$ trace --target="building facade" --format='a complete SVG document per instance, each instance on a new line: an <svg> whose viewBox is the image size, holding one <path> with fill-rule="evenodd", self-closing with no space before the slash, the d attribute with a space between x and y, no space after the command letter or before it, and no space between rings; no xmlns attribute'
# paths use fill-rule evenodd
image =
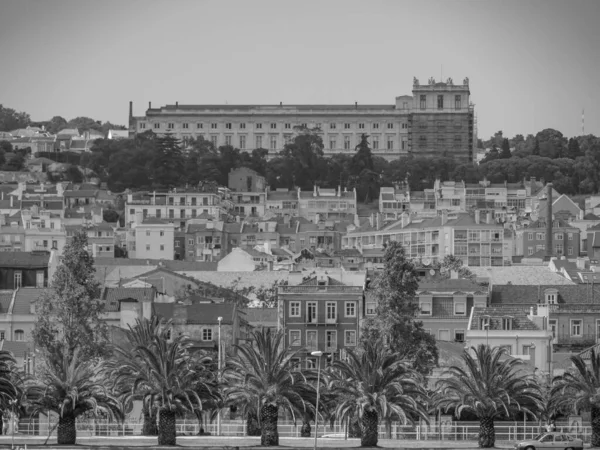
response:
<svg viewBox="0 0 600 450"><path fill-rule="evenodd" d="M129 106L129 137L151 130L159 134L168 132L183 140L202 137L217 146L230 145L244 151L259 148L268 149L271 156L279 152L298 130L307 128L316 129L324 141L324 154L353 153L363 134L369 134L373 154L391 160L410 153L431 157L446 155L465 161L472 161L475 138L474 109L470 101L469 79L465 78L462 84L454 84L450 77L444 82L436 82L432 77L424 86L414 77L412 90L413 96L398 96L393 104L381 105L285 105L187 105L177 103L156 108L149 104L144 116L134 116L132 101Z"/></svg>
<svg viewBox="0 0 600 450"><path fill-rule="evenodd" d="M148 218L140 224L136 226L134 231L135 235L135 258L173 260L175 255L174 244L175 226L165 220L154 218Z"/></svg>

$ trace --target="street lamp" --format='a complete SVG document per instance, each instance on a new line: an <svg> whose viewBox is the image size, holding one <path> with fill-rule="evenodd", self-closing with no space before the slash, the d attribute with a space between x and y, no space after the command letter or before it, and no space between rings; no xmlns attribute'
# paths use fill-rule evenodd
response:
<svg viewBox="0 0 600 450"><path fill-rule="evenodd" d="M487 315L484 315L480 317L486 319L486 321L483 325L484 328L485 326L486 332L486 346L489 347L489 334L490 322L491 316Z"/></svg>
<svg viewBox="0 0 600 450"><path fill-rule="evenodd" d="M10 401L12 413L11 416L12 441L11 448L15 449L14 448L14 444L15 424L15 420L16 416L15 411L15 407L17 403L17 399L12 399Z"/></svg>
<svg viewBox="0 0 600 450"><path fill-rule="evenodd" d="M220 316L217 318L218 322L218 373L219 381L221 381L222 355L221 342L221 323L224 318ZM217 424L217 435L220 436L221 434L221 408L218 409Z"/></svg>
<svg viewBox="0 0 600 450"><path fill-rule="evenodd" d="M316 400L315 419L315 435L314 450L317 450L318 428L318 413L320 394L320 380L321 362L321 358L324 352L320 351L313 351L310 355L318 357L318 367L317 371L318 375L317 382L317 396Z"/></svg>

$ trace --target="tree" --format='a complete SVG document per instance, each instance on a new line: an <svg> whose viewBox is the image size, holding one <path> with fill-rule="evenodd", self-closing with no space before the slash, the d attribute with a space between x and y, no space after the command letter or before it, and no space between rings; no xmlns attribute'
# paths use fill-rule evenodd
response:
<svg viewBox="0 0 600 450"><path fill-rule="evenodd" d="M237 355L232 358L228 359L224 374L230 385L226 390L226 396L231 402L245 404L254 403L258 411L261 428L261 446L279 446L279 436L277 427L279 408L289 411L295 417L298 412L307 411L309 407L307 400L311 395L312 387L308 384L305 376L299 371L294 370L294 359L299 357L300 350L292 351L283 347L284 334L280 331L274 333L269 329L261 329L251 333L251 340L242 345L236 345Z"/></svg>
<svg viewBox="0 0 600 450"><path fill-rule="evenodd" d="M476 415L480 422L479 441L479 448L490 448L495 446L495 437L494 418L509 418L516 412L528 413L535 418L543 403L543 398L534 376L519 369L524 365L522 360L506 357L506 350L499 347L494 348L481 344L476 348L472 346L471 351L464 350L462 357L463 366L452 366L445 370L436 385L435 406L444 411L452 410L459 419L463 412L470 412Z"/></svg>
<svg viewBox="0 0 600 450"><path fill-rule="evenodd" d="M133 386L132 396L137 395L141 396L147 408L156 408L158 412L158 445L176 445L176 416L186 412L202 408L202 400L199 394L198 380L195 369L191 364L191 356L189 351L192 343L185 335L178 335L169 340L166 333L151 334L149 342L135 346L133 358L122 367L119 378L114 380L121 385ZM211 392L209 386L205 385L203 391Z"/></svg>
<svg viewBox="0 0 600 450"><path fill-rule="evenodd" d="M13 147L11 143L9 141L3 140L1 141L0 142L0 150L4 152L10 153L13 151Z"/></svg>
<svg viewBox="0 0 600 450"><path fill-rule="evenodd" d="M422 322L415 321L415 315L418 309L418 305L415 299L418 286L417 272L414 263L406 257L405 251L400 243L393 241L388 243L384 255L384 269L373 281L365 295L377 300L377 315L366 320L361 333L361 345L365 346L370 342L376 342L385 336L388 340L392 352L402 355L403 359L410 361L414 369L424 374L428 374L438 361L438 352L434 337L424 330Z"/></svg>
<svg viewBox="0 0 600 450"><path fill-rule="evenodd" d="M534 146L531 154L537 156L541 155L540 154L540 144L538 139L536 137L535 141L535 145Z"/></svg>
<svg viewBox="0 0 600 450"><path fill-rule="evenodd" d="M330 371L331 381L328 389L336 402L334 416L346 422L357 416L361 422L361 446L373 447L377 445L379 419L385 419L387 436L391 439L391 420L397 420L404 424L408 422L412 424L417 417L427 421L427 399L422 377L402 360L402 355L391 352L386 348L381 340L367 342L361 351L347 350L348 359L334 361Z"/></svg>
<svg viewBox="0 0 600 450"><path fill-rule="evenodd" d="M358 175L365 169L372 171L374 170L372 154L369 144L368 140L369 136L363 133L361 137L360 143L355 147L355 153L352 158L350 169L353 175Z"/></svg>
<svg viewBox="0 0 600 450"><path fill-rule="evenodd" d="M600 353L596 353L592 348L590 358L590 364L588 365L581 355L574 355L570 357L574 369L554 378L551 393L551 404L555 409L564 413L573 412L577 414L582 410L591 411L591 424L592 430L591 443L592 447L600 447Z"/></svg>
<svg viewBox="0 0 600 450"><path fill-rule="evenodd" d="M65 246L62 259L56 270L49 290L45 291L35 303L36 313L36 321L33 332L33 337L36 347L45 351L58 352L64 345L68 359L72 360L76 349L80 348L81 358L86 358L103 355L106 349L107 333L107 325L100 317L104 309L104 304L100 299L100 287L94 276L95 270L93 257L89 254L87 236L83 230L75 233L70 242Z"/></svg>
<svg viewBox="0 0 600 450"><path fill-rule="evenodd" d="M582 156L578 140L574 138L570 138L568 143L567 154L566 156L572 159L576 159L577 157Z"/></svg>
<svg viewBox="0 0 600 450"><path fill-rule="evenodd" d="M284 148L279 155L288 161L293 181L291 185L296 185L304 189L312 189L317 182L322 179L327 167L324 161L323 143L322 139L315 130L299 129L298 134L291 142L285 144Z"/></svg>
<svg viewBox="0 0 600 450"><path fill-rule="evenodd" d="M8 159L3 168L3 170L10 171L22 171L24 167L25 163L25 158L22 154L18 153L10 153L7 159Z"/></svg>
<svg viewBox="0 0 600 450"><path fill-rule="evenodd" d="M59 419L57 441L58 445L74 445L76 441L76 418L90 411L95 415L99 412L107 414L111 417L121 419L122 413L119 400L113 396L109 394L102 381L98 376L100 366L96 361L85 358L78 347L74 352L67 346L58 346L44 352L44 360L45 364L34 384L28 386L27 395L31 402L33 414L50 411L56 413Z"/></svg>
<svg viewBox="0 0 600 450"><path fill-rule="evenodd" d="M13 109L4 107L1 103L0 106L0 131L12 131L20 128L24 128L28 126L31 122L29 114L22 112L18 112Z"/></svg>
<svg viewBox="0 0 600 450"><path fill-rule="evenodd" d="M504 137L502 144L502 149L499 155L500 160L501 159L507 159L511 158L512 155L510 149L510 144L508 139Z"/></svg>
<svg viewBox="0 0 600 450"><path fill-rule="evenodd" d="M20 388L23 387L16 371L16 361L12 353L6 350L0 350L0 407L2 411L0 411L0 434L2 434L3 424L2 418L4 410L9 409L11 401L18 400Z"/></svg>
<svg viewBox="0 0 600 450"><path fill-rule="evenodd" d="M168 132L167 134L159 136L155 138L155 146L152 160L150 165L153 184L158 187L169 188L177 187L181 185L181 179L184 172L184 160L180 141Z"/></svg>
<svg viewBox="0 0 600 450"><path fill-rule="evenodd" d="M495 160L500 159L500 153L498 149L494 143L491 148L487 153L481 162L481 164L487 163L487 162Z"/></svg>
<svg viewBox="0 0 600 450"><path fill-rule="evenodd" d="M70 165L65 172L65 179L74 183L82 183L84 178L83 174L80 169L76 166L74 165Z"/></svg>
<svg viewBox="0 0 600 450"><path fill-rule="evenodd" d="M81 133L85 131L95 130L96 131L102 131L102 126L101 121L97 121L91 118L87 117L77 117L68 121L66 125L62 129L68 128L71 129L77 129Z"/></svg>

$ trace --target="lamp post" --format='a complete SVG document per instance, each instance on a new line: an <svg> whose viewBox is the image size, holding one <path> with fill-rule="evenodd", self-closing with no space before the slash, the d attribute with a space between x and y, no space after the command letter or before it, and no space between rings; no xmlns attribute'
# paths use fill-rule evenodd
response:
<svg viewBox="0 0 600 450"><path fill-rule="evenodd" d="M221 380L222 357L221 340L221 323L223 319L220 315L217 319L218 321L218 375L219 383ZM221 434L221 408L219 408L217 418L217 435L220 436Z"/></svg>
<svg viewBox="0 0 600 450"><path fill-rule="evenodd" d="M484 326L486 330L486 346L489 347L489 335L490 321L491 317L488 315L484 315L480 317L487 319L485 320L487 321L483 324L483 328Z"/></svg>
<svg viewBox="0 0 600 450"><path fill-rule="evenodd" d="M10 399L11 409L11 432L12 438L11 436L12 441L11 448L15 449L14 448L14 444L15 424L15 416L16 416L15 412L15 408L17 401L17 399L12 399L11 401Z"/></svg>
<svg viewBox="0 0 600 450"><path fill-rule="evenodd" d="M315 433L314 450L317 450L318 428L318 412L320 396L320 380L321 362L321 358L324 352L320 351L313 351L310 355L318 357L318 367L317 371L318 375L317 382L317 395L316 399L315 420Z"/></svg>

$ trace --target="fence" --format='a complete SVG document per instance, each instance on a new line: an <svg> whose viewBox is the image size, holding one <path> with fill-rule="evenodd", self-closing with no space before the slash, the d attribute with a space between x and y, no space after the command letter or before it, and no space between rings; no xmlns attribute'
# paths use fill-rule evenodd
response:
<svg viewBox="0 0 600 450"><path fill-rule="evenodd" d="M432 424L402 425L392 422L389 432L391 439L398 440L422 440L477 441L480 427L478 422L449 422L441 424L437 422ZM78 436L133 436L142 434L142 423L137 421L114 422L98 419L79 419L76 424ZM495 422L496 441L516 441L530 439L545 431L543 424L535 422ZM18 429L19 434L46 436L50 433L55 436L57 423L55 418L45 419L20 419ZM197 435L201 428L212 435L217 435L217 423L200 424L197 420L179 419L176 423L177 435ZM242 420L223 420L221 427L221 436L246 436L246 422ZM559 423L556 430L580 439L589 444L591 435L591 427L587 425L571 428L565 423ZM332 426L319 424L318 437L343 438L347 436L347 430L345 425L337 423ZM279 437L300 437L302 423L280 420L278 425ZM388 435L385 424L379 424L379 438L384 440ZM314 433L314 425L311 432Z"/></svg>

